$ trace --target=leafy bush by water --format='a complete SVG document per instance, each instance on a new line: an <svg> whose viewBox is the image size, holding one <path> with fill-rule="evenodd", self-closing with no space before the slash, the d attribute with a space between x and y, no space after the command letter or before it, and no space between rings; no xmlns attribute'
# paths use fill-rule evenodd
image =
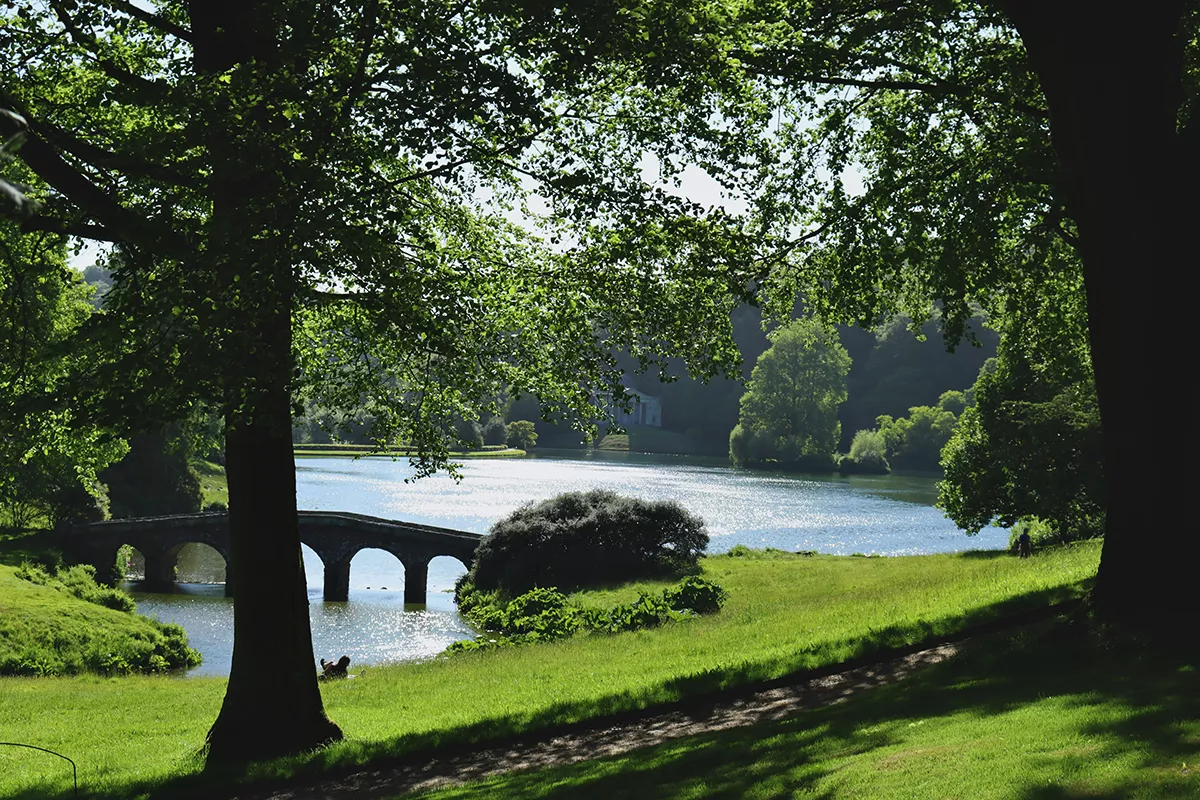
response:
<svg viewBox="0 0 1200 800"><path fill-rule="evenodd" d="M526 505L492 526L491 532L480 544L469 575L472 585L484 591L499 590L515 596L537 587L553 586L568 590L694 571L709 542L703 520L693 515L676 502L650 501L621 496L611 491L568 492L541 503Z"/></svg>
<svg viewBox="0 0 1200 800"><path fill-rule="evenodd" d="M485 633L475 640L455 642L448 649L449 653L567 638L580 631L615 633L654 627L695 614L716 613L727 599L726 591L717 584L700 577L687 576L677 585L656 594L639 593L637 601L617 605L608 610L580 607L556 589L537 588L506 602L499 592L480 592L467 580L460 580L456 587L460 613Z"/></svg>

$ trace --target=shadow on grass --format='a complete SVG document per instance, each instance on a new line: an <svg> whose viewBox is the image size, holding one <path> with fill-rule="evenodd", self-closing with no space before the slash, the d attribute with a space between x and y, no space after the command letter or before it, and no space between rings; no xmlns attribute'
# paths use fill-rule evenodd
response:
<svg viewBox="0 0 1200 800"><path fill-rule="evenodd" d="M711 702L713 695L732 694L795 682L902 655L939 643L1048 617L1055 608L1079 598L1091 582L1084 582L1035 592L982 607L963 614L873 630L866 636L800 651L785 658L707 671L671 680L637 693L627 692L584 703L562 703L534 713L497 718L472 725L404 736L380 742L344 742L338 746L285 760L256 765L243 773L196 775L153 783L129 784L104 797L144 796L153 798L208 797L231 791L234 784L259 792L271 787L285 787L353 771L369 763L372 768L427 761L432 750L445 757L483 743L511 743L541 738L603 716L615 721L639 719L650 711ZM53 796L33 789L18 796L30 800Z"/></svg>
<svg viewBox="0 0 1200 800"><path fill-rule="evenodd" d="M634 797L641 799L779 797L849 798L863 796L864 785L871 797L1000 797L1030 800L1114 800L1141 797L1169 800L1200 797L1199 745L1194 724L1200 716L1200 678L1195 659L1126 645L1110 645L1077 626L1061 622L1039 626L1038 635L1022 634L980 646L957 659L930 668L900 686L885 687L838 705L789 719L688 738L621 755L561 767L514 774L432 794L439 800L492 797L520 800L551 797L565 800ZM1059 717L1069 719L1083 745L1052 753L1038 753L1038 741L1015 739L1004 745L1019 768L992 773L992 766L971 752L974 721L984 724L998 714L1033 710L1049 697L1066 705ZM941 739L910 741L917 726L955 717L963 727ZM1118 763L1120 773L1106 777L1095 766ZM887 771L911 769L890 783Z"/></svg>
<svg viewBox="0 0 1200 800"><path fill-rule="evenodd" d="M26 561L45 564L53 564L61 561L61 553L46 540L47 531L37 530L10 530L0 531L0 564L17 567Z"/></svg>
<svg viewBox="0 0 1200 800"><path fill-rule="evenodd" d="M1030 593L974 609L967 613L871 630L866 636L802 650L784 658L705 671L671 680L639 692L624 692L593 701L559 704L534 713L501 717L470 725L404 736L377 742L343 742L339 746L283 760L255 765L240 773L193 775L159 782L128 784L111 792L93 797L204 798L251 782L257 792L272 786L286 786L350 772L369 763L374 769L389 764L423 763L434 750L446 756L481 744L539 739L603 716L616 721L642 718L649 711L709 702L717 695L739 693L792 683L907 654L937 644L1044 619L1080 598L1091 584L1090 580ZM58 793L31 789L16 796L25 800L42 800Z"/></svg>

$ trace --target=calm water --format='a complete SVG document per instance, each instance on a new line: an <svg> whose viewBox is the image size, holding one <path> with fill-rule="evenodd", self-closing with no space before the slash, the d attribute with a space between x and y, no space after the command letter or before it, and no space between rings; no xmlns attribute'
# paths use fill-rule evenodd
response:
<svg viewBox="0 0 1200 800"><path fill-rule="evenodd" d="M444 475L404 483L413 473L407 462L384 459L297 459L298 507L313 510L341 510L483 533L494 522L520 506L568 491L604 488L644 498L677 500L706 521L711 538L709 552L722 553L736 544L837 554L866 553L901 555L1005 547L1008 532L990 528L969 539L931 505L935 497L934 479L908 476L802 477L734 470L713 459L565 451L521 459L485 459L466 462L460 483ZM315 651L326 658L349 654L354 666L432 656L452 642L474 634L457 614L448 591L466 568L451 557L437 558L430 564L427 607L405 610L402 602L403 567L391 554L376 550L361 551L352 561L350 601L326 604L321 598L323 571L319 558L304 548ZM231 657L232 605L219 585L183 584L175 595L135 593L141 612L183 624L206 662L190 674L227 674ZM222 559L203 546L189 546L180 561L181 578L196 581L224 580Z"/></svg>

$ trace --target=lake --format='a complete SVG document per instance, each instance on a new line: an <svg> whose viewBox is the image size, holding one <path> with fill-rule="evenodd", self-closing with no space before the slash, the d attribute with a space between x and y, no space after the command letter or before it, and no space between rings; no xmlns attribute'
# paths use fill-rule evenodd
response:
<svg viewBox="0 0 1200 800"><path fill-rule="evenodd" d="M481 533L516 508L564 492L602 488L648 499L676 500L706 521L710 537L709 553L720 553L737 544L838 554L904 555L1006 547L1007 531L992 528L969 538L934 508L935 479L924 476L801 476L733 469L719 459L587 451L541 451L529 457L467 460L459 482L444 474L405 483L415 473L404 459L297 458L297 497L301 509L347 511ZM456 612L449 590L466 568L451 557L436 558L429 566L428 605L414 610L403 606L403 567L394 556L379 550L362 550L351 563L349 602L322 601L323 568L319 559L306 547L304 553L316 654L328 658L351 655L352 667L428 657L475 633ZM214 550L191 544L180 558L180 576L184 581L173 594L146 594L131 585L141 613L182 624L206 661L192 675L228 675L232 643L232 606L221 586L202 582L223 580L223 563Z"/></svg>

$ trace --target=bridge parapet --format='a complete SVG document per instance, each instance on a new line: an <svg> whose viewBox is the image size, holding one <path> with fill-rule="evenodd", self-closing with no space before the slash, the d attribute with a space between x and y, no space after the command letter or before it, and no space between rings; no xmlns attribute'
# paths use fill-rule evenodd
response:
<svg viewBox="0 0 1200 800"><path fill-rule="evenodd" d="M320 557L325 567L325 601L348 599L350 559L362 549L375 548L394 554L405 567L405 603L425 604L428 563L436 556L453 556L470 568L481 534L339 511L299 511L300 539ZM66 560L93 564L102 578L115 562L118 548L127 544L139 550L145 558L148 580L172 581L179 551L188 543L203 543L216 549L228 562L230 557L228 515L224 513L204 513L106 521L62 527L47 535L47 543L61 549Z"/></svg>

